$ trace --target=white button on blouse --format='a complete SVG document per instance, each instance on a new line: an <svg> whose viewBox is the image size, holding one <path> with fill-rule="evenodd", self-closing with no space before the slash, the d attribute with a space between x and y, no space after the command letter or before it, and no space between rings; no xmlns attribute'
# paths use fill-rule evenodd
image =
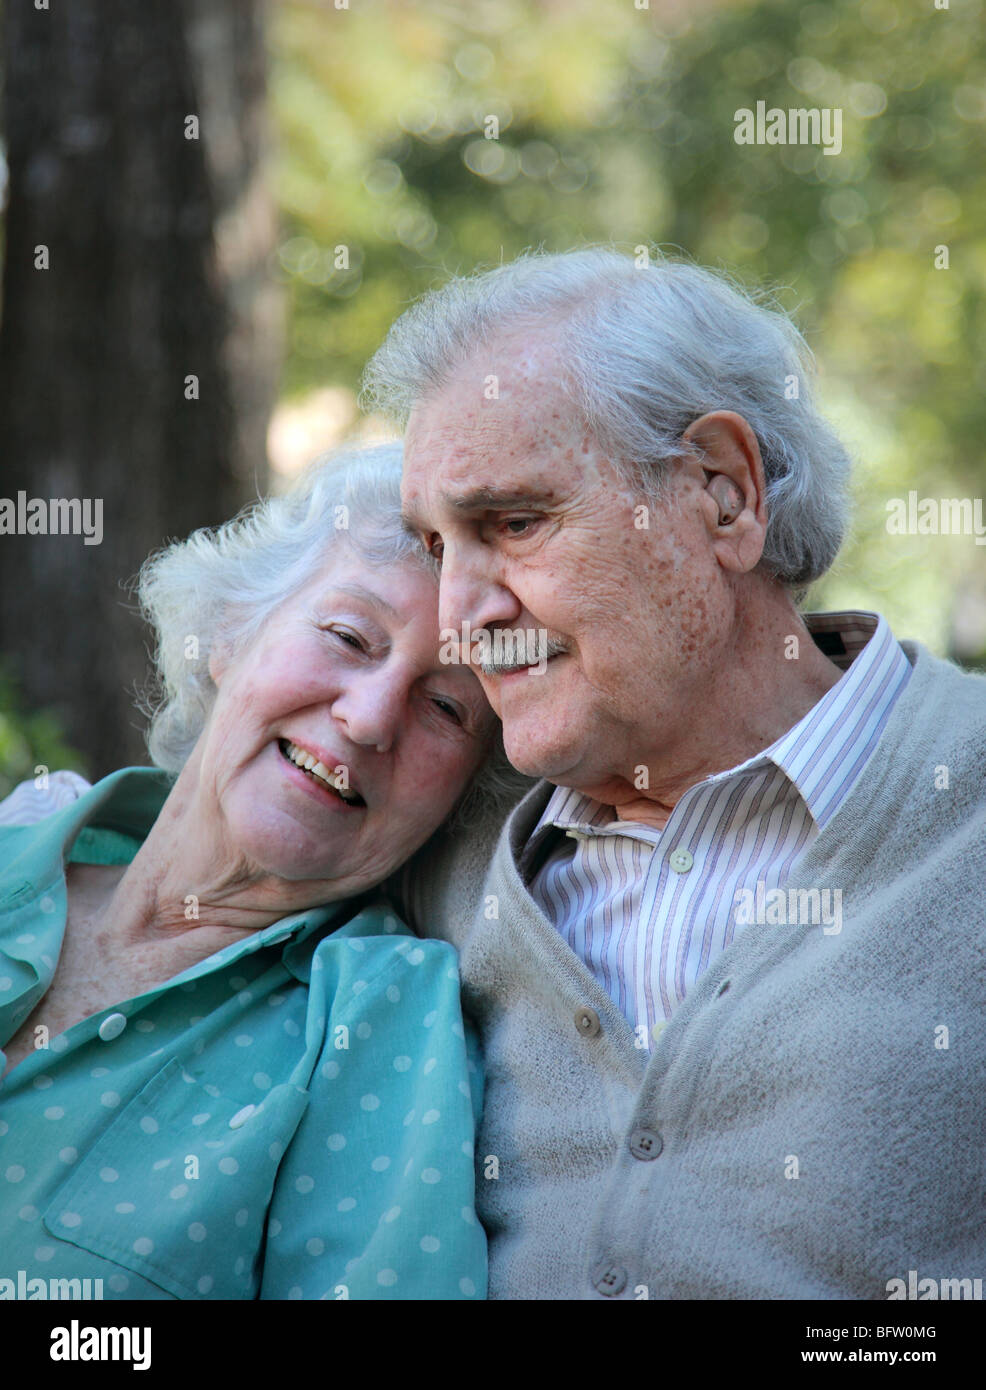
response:
<svg viewBox="0 0 986 1390"><path fill-rule="evenodd" d="M98 1036L105 1042L112 1041L121 1035L127 1027L127 1019L125 1015L119 1012L114 1012L103 1019L98 1028Z"/></svg>

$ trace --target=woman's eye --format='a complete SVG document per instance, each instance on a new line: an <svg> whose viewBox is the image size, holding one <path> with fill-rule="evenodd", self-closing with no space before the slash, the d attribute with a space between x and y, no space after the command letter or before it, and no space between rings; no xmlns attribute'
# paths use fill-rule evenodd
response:
<svg viewBox="0 0 986 1390"><path fill-rule="evenodd" d="M360 651L365 650L363 641L355 634L345 629L333 628L327 629L336 637L340 639L353 649Z"/></svg>
<svg viewBox="0 0 986 1390"><path fill-rule="evenodd" d="M456 723L461 724L462 720L456 707L448 701L440 699L436 699L432 702L447 715L453 719Z"/></svg>

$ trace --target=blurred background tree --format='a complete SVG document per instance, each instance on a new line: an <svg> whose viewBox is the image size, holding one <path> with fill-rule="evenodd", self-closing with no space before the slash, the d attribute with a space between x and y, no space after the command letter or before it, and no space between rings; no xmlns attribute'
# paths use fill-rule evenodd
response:
<svg viewBox="0 0 986 1390"><path fill-rule="evenodd" d="M986 551L967 536L887 536L887 501L915 489L921 497L983 495L986 388L986 187L986 37L980 0L941 10L887 0L747 3L550 4L497 0L468 6L381 4L347 12L302 2L278 5L271 34L273 103L282 146L276 174L284 229L277 265L292 305L283 402L273 438L292 465L292 423L302 452L334 426L349 429L358 419L352 392L366 360L406 302L450 273L510 258L529 246L561 251L586 242L653 243L776 290L819 358L823 402L857 456L855 526L836 568L810 595L808 607L872 607L886 613L896 631L970 664L986 665ZM737 146L733 113L760 100L775 106L842 108L844 148L836 158L816 146ZM336 247L349 247L349 269L334 265ZM949 269L935 269L936 247L947 246ZM485 138L492 115L500 137Z"/></svg>
<svg viewBox="0 0 986 1390"><path fill-rule="evenodd" d="M454 7L434 1L281 0L266 8L269 109L277 145L263 170L259 14L252 6L189 0L178 8L191 56L176 107L203 111L203 150L214 192L221 151L239 171L214 207L212 247L227 266L226 313L285 297L287 316L280 394L267 439L277 487L314 454L348 433L383 434L386 422L361 419L355 397L362 367L404 305L449 274L508 259L531 245L558 251L585 243L656 244L775 290L818 356L823 403L858 457L855 526L838 565L812 592L808 607L872 607L886 613L896 631L968 663L986 665L986 551L969 536L888 536L887 501L908 495L972 498L985 492L981 442L986 421L986 188L982 176L986 107L986 51L982 0L940 9L895 1L651 0L647 9L624 0L480 0ZM231 359L258 373L256 390L233 391L224 441L191 472L221 466L263 487L257 452L228 442L244 428L256 439L270 399L262 384L280 347L275 312L268 306ZM736 109L767 106L841 108L844 148L836 158L813 146L738 146L733 139ZM182 401L149 411L138 393L131 410L128 461L145 436L167 433L172 468L182 466L175 431ZM35 413L51 400L52 381L35 356L17 388ZM198 503L161 519L161 537L219 517ZM264 257L265 198L264 171L279 212L280 231ZM122 467L118 451L103 486L133 495L134 462ZM154 5L126 13L130 29L150 34L161 20ZM74 184L61 194L67 215L78 220L88 203ZM138 297L133 319L145 338L161 331ZM17 599L24 622L39 591L33 574ZM83 351L76 340L59 373L83 373ZM135 99L149 79L137 65L122 81ZM71 675L47 637L45 659L66 683ZM155 493L154 507L174 507L175 478ZM50 153L58 133L41 123L34 146ZM162 396L160 365L146 381L151 401ZM11 240L18 193L13 177L7 219ZM22 316L10 344L34 341ZM196 183L170 192L167 216ZM15 125L8 113L7 140L13 167ZM15 488L16 469L7 468L3 492ZM108 115L115 132L129 107ZM96 565L85 582L95 601Z"/></svg>
<svg viewBox="0 0 986 1390"><path fill-rule="evenodd" d="M133 692L147 677L146 638L124 586L150 551L194 528L223 521L267 481L265 434L281 359L269 307L277 292L265 272L277 225L260 171L265 110L263 33L256 0L201 0L177 7L168 0L74 0L70 6L36 7L31 0L8 0L4 7L4 145L10 183L4 221L3 303L0 324L0 409L4 497L101 499L102 540L89 546L76 535L0 535L0 652L27 711L47 710L95 775L144 759L143 740Z"/></svg>

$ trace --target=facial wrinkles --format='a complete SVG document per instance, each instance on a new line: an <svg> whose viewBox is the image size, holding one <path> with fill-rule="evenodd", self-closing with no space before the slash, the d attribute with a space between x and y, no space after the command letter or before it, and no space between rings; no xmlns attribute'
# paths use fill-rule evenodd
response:
<svg viewBox="0 0 986 1390"><path fill-rule="evenodd" d="M504 426L506 415L515 414L514 433L520 423L522 436L529 434L531 424L536 421L535 429L544 427L548 390L556 400L558 393L550 370L551 344L546 342L531 342L526 338L508 332L489 345L479 348L461 363L451 378L435 391L421 398L417 408L430 411L433 433L441 437L446 434L454 447L464 447L465 432L474 432L478 442L486 442ZM496 395L491 397L487 394L491 381L495 383ZM437 402L442 406L438 412L431 409ZM565 418L560 410L553 418Z"/></svg>
<svg viewBox="0 0 986 1390"><path fill-rule="evenodd" d="M432 667L419 650L437 648L437 628L426 627L419 612L393 636L395 649L391 659L401 668L375 672L389 687L379 692L381 698L402 704L389 753L378 756L358 747L320 708L326 693L318 682L309 692L314 703L297 707L288 720L296 718L295 741L305 744L305 732L362 771L357 779L376 805L354 829L366 832L378 819L385 825L391 812L405 812L412 799L409 788L429 784L436 774L436 763L442 764L446 773L459 770L459 759L470 757L467 734L438 723L444 716L436 709L434 715L417 701L449 693L448 687L456 685L444 678L431 686ZM279 642L270 653L260 653L262 670L240 672L239 705L250 692L251 682L261 679L260 699L271 711L275 733L287 717L271 707L269 685L270 659L281 653L283 659L293 644L296 653L287 660L303 667L319 657L322 642L332 642L331 634L300 636L286 648ZM340 626L354 627L361 633L374 627L365 615L349 610L340 619ZM320 618L337 607L329 595L318 604ZM457 703L469 709L464 691L456 691ZM392 829L406 836L409 827L393 823ZM314 640L320 650L308 650ZM422 690L413 689L420 678ZM382 645L390 647L390 636Z"/></svg>
<svg viewBox="0 0 986 1390"><path fill-rule="evenodd" d="M500 412L479 412L481 427L472 438L462 424L476 420L474 404L457 417L452 401L434 400L428 422L439 420L429 433L432 438L456 439L458 456L447 470L440 466L431 472L432 492L439 490L436 475L442 473L441 484L451 495L487 481L484 475L495 470L499 484L508 489L516 479L519 492L525 485L540 488L557 480L557 495L548 503L531 503L531 511L545 513L533 538L506 549L502 562L507 584L512 573L537 577L537 571L554 563L571 568L575 561L590 568L594 579L582 595L587 616L614 621L625 605L621 584L610 574L615 538L632 526L634 496L605 464L588 433L577 438L563 427L561 410L554 411L549 420L530 421L523 408L534 387L523 381L512 402L499 402ZM559 533L563 533L567 551L561 556L553 545ZM423 457L430 439L426 437L417 453ZM458 524L454 515L450 518L452 530Z"/></svg>
<svg viewBox="0 0 986 1390"><path fill-rule="evenodd" d="M534 624L565 630L557 594L544 590L544 603L556 622L544 622L538 611L538 578L564 572L564 584L578 583L578 631L591 626L605 627L580 665L583 680L612 708L614 695L632 698L635 683L625 673L626 647L642 661L657 609L665 621L663 669L655 672L659 686L689 660L694 665L708 645L710 615L697 580L696 557L679 532L685 519L678 497L662 510L636 493L613 469L590 434L564 429L565 403L553 386L547 399L539 370L522 371L535 366L530 355L521 355L501 380L501 400L479 405L479 371L475 393L468 378L459 378L448 395L431 403L431 437L446 440L457 456L452 467L440 470L449 489L485 481L479 474L492 470L501 486L524 481L558 481L561 495L557 513L546 507L538 541L516 545L503 562L505 582L524 576L522 599ZM634 527L634 505L649 505L651 528L641 532ZM568 468L578 473L571 495L564 486ZM561 533L566 543L562 552L553 545ZM623 642L629 624L637 629Z"/></svg>

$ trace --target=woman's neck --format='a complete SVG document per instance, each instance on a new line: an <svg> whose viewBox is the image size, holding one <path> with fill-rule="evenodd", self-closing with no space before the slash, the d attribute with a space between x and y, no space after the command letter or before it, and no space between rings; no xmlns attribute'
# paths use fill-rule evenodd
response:
<svg viewBox="0 0 986 1390"><path fill-rule="evenodd" d="M252 864L229 843L218 808L205 806L193 768L187 767L176 782L138 853L115 882L103 880L108 890L103 905L104 921L119 942L132 944L176 938L195 939L207 955L240 936L260 931L284 917L332 897L323 884L314 896L315 885L281 879Z"/></svg>

